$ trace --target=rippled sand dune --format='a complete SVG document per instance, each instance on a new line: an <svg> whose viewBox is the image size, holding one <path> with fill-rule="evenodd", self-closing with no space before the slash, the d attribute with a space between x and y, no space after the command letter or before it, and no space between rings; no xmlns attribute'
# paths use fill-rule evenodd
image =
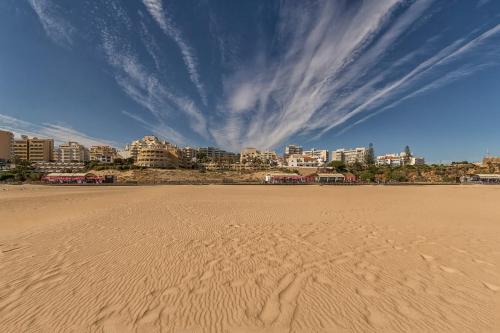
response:
<svg viewBox="0 0 500 333"><path fill-rule="evenodd" d="M0 188L0 332L500 332L500 187L472 186L382 187L256 186L62 187L4 186Z"/></svg>

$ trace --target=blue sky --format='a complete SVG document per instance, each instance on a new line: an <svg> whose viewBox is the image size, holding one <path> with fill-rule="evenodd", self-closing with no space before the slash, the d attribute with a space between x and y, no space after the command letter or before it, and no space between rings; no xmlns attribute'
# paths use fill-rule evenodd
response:
<svg viewBox="0 0 500 333"><path fill-rule="evenodd" d="M108 143L119 147L136 138L152 133L179 145L213 145L236 151L245 146L282 150L284 143L297 143L305 146L330 149L359 146L373 142L378 154L401 151L407 143L416 154L425 156L429 161L478 160L487 152L500 155L500 0L481 0L273 1L192 0L174 1L149 0L124 1L2 0L0 4L0 127L21 134L53 137L58 141L76 140L85 144Z"/></svg>

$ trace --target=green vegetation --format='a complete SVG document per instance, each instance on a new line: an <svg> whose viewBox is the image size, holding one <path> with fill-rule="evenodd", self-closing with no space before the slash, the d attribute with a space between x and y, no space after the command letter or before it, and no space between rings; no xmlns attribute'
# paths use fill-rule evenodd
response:
<svg viewBox="0 0 500 333"><path fill-rule="evenodd" d="M85 166L85 170L87 171L94 170L98 171L105 170L120 170L124 171L127 170L140 169L142 168L134 165L134 161L132 158L124 159L118 158L114 160L114 163L107 164L103 164L96 161L94 161L86 162Z"/></svg>
<svg viewBox="0 0 500 333"><path fill-rule="evenodd" d="M368 149L365 159L365 164L369 166L371 165L375 165L375 156L374 147L372 143L370 143Z"/></svg>
<svg viewBox="0 0 500 333"><path fill-rule="evenodd" d="M0 172L0 181L16 182L35 181L39 181L41 178L41 174L34 172L30 162L22 161L17 164L15 168L7 171Z"/></svg>
<svg viewBox="0 0 500 333"><path fill-rule="evenodd" d="M412 182L450 182L454 183L459 181L460 177L468 174L481 173L500 173L500 165L488 165L481 167L477 165L465 162L458 162L447 165L436 164L430 165L418 165L416 166L410 165L394 167L386 166L380 166L356 163L352 165L347 165L340 161L332 161L327 166L332 168L332 171L345 174L350 173L354 175L360 180L364 182L377 183Z"/></svg>

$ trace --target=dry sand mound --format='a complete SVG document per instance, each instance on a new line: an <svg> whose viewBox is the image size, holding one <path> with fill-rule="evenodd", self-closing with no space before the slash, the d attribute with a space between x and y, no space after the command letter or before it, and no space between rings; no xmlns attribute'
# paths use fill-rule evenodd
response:
<svg viewBox="0 0 500 333"><path fill-rule="evenodd" d="M410 187L228 186L88 187L23 187L0 187L0 332L500 332L499 302L500 288L500 187Z"/></svg>

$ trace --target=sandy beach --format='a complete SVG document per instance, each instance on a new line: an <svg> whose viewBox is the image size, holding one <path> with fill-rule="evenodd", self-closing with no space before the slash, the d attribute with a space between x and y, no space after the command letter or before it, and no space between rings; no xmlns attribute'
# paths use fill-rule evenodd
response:
<svg viewBox="0 0 500 333"><path fill-rule="evenodd" d="M500 186L337 186L214 186L77 187L8 186L0 186L0 332L500 332Z"/></svg>

